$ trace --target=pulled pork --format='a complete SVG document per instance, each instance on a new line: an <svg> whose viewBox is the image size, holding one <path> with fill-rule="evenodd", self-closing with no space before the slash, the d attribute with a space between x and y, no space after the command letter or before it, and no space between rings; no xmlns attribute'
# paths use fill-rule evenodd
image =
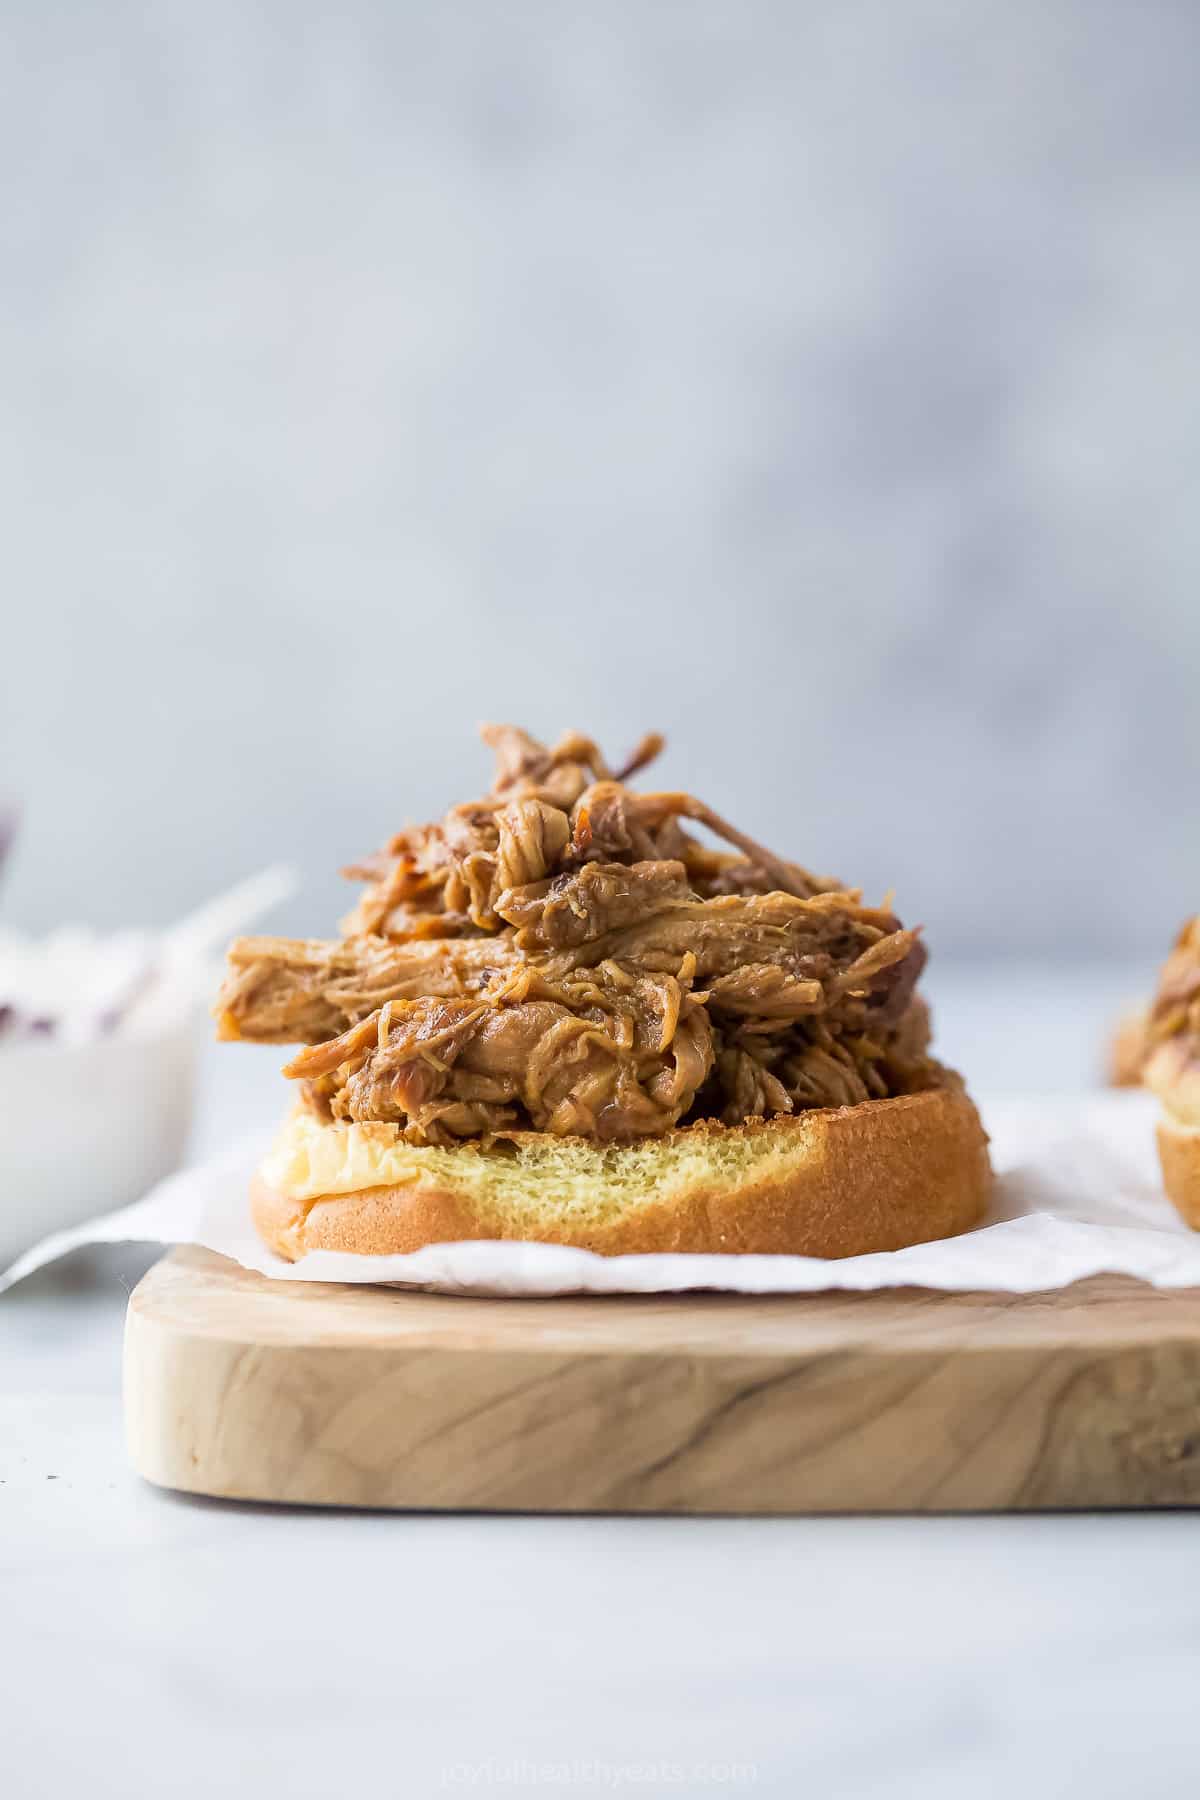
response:
<svg viewBox="0 0 1200 1800"><path fill-rule="evenodd" d="M513 727L486 727L497 765L491 793L428 826L409 828L348 874L369 884L337 941L249 938L236 941L217 1008L221 1037L306 1045L286 1068L309 1106L325 1119L393 1121L413 1143L436 1143L525 1129L614 1140L657 1134L698 1119L740 1120L915 1091L941 1078L928 1055L928 1020L914 987L926 957L919 939L888 910L863 907L859 894L771 854L685 792L634 793L624 782L657 754L663 740L650 735L615 773L590 739L570 732L549 749ZM714 850L684 827L700 824L733 848Z"/></svg>
<svg viewBox="0 0 1200 1800"><path fill-rule="evenodd" d="M1161 1045L1170 1042L1181 1048L1190 1059L1200 1060L1200 914L1185 923L1162 970L1156 995L1146 1020L1143 1045L1143 1061Z"/></svg>

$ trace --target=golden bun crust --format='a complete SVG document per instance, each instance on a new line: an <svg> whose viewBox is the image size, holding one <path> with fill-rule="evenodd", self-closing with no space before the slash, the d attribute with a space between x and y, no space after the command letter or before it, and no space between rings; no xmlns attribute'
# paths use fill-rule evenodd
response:
<svg viewBox="0 0 1200 1800"><path fill-rule="evenodd" d="M1189 1227L1200 1231L1200 1130L1183 1124L1167 1113L1157 1127L1157 1139L1164 1184L1168 1197Z"/></svg>
<svg viewBox="0 0 1200 1800"><path fill-rule="evenodd" d="M1200 1127L1200 1065L1192 1051L1190 1041L1180 1035L1166 1040L1156 1048L1145 1065L1143 1076L1144 1085L1158 1096L1168 1118L1184 1126Z"/></svg>
<svg viewBox="0 0 1200 1800"><path fill-rule="evenodd" d="M1166 1194L1190 1228L1200 1230L1200 1068L1187 1038L1178 1035L1161 1043L1150 1056L1144 1071L1144 1085L1161 1100L1163 1111L1156 1131L1159 1155Z"/></svg>
<svg viewBox="0 0 1200 1800"><path fill-rule="evenodd" d="M544 1147L559 1182L568 1181L569 1202L560 1206L535 1174L541 1134L531 1134L505 1158L470 1143L434 1155L405 1149L415 1171L405 1181L310 1197L291 1197L258 1176L251 1187L251 1209L257 1231L272 1250L291 1262L316 1249L371 1255L406 1253L434 1243L475 1239L511 1239L571 1245L607 1255L669 1251L786 1254L838 1259L957 1235L978 1223L992 1186L986 1136L972 1102L959 1085L953 1084L916 1094L730 1127L708 1124L685 1128L626 1151L559 1139ZM488 1161L501 1168L493 1181Z"/></svg>

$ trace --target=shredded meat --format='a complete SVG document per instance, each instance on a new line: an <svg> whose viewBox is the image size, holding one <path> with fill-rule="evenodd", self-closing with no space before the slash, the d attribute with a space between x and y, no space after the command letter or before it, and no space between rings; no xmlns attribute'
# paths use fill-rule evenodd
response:
<svg viewBox="0 0 1200 1800"><path fill-rule="evenodd" d="M362 937L333 942L256 937L236 940L228 953L230 970L217 1001L218 1037L277 1043L320 1043L371 1014L387 1001L426 996L452 998L478 992L519 963L513 943L498 937L461 940L419 940L399 945L382 938Z"/></svg>
<svg viewBox="0 0 1200 1800"><path fill-rule="evenodd" d="M662 749L662 739L648 735L615 774L590 739L571 731L549 749L513 726L483 728L498 763L491 793L430 825L409 828L348 873L369 885L338 941L249 938L236 941L216 1012L222 1037L306 1045L287 1067L310 1107L328 1119L392 1121L413 1142L441 1142L526 1128L619 1141L704 1118L743 1119L914 1091L941 1078L928 1055L928 1015L913 990L926 956L922 944L890 911L865 907L859 894L773 855L685 792L635 793L624 782ZM702 826L735 849L717 850L686 831L682 821Z"/></svg>
<svg viewBox="0 0 1200 1800"><path fill-rule="evenodd" d="M497 756L492 792L481 800L454 807L436 824L407 828L383 849L345 872L370 884L355 910L342 922L345 935L383 935L402 942L415 935L456 936L502 929L496 902L508 890L598 862L630 865L648 861L682 861L692 887L702 898L732 893L780 891L802 897L837 889L838 884L773 855L692 796L681 792L635 793L621 779L649 762L663 748L661 736L648 734L615 777L591 739L569 731L549 750L513 726L485 726L482 734ZM714 851L683 829L681 819L699 823L741 854Z"/></svg>
<svg viewBox="0 0 1200 1800"><path fill-rule="evenodd" d="M1161 973L1157 991L1146 1022L1142 1062L1163 1043L1173 1040L1184 1046L1189 1057L1200 1061L1200 914L1185 922Z"/></svg>
<svg viewBox="0 0 1200 1800"><path fill-rule="evenodd" d="M522 1117L539 1130L607 1139L662 1132L676 1123L713 1066L712 1030L706 1011L671 977L627 978L622 971L596 970L557 987L527 968L516 973L505 991L477 1001L424 999L391 1002L337 1039L302 1051L284 1072L311 1084L308 1097L333 1118L396 1121L414 1142L438 1141L503 1129Z"/></svg>
<svg viewBox="0 0 1200 1800"><path fill-rule="evenodd" d="M516 946L522 953L575 948L655 915L672 906L687 906L693 898L684 863L676 861L646 861L628 865L592 862L575 871L504 890L495 904L499 917L516 931Z"/></svg>

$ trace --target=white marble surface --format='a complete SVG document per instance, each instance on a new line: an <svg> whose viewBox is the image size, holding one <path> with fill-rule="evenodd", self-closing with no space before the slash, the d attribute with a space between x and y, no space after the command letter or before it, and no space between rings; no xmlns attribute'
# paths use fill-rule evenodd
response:
<svg viewBox="0 0 1200 1800"><path fill-rule="evenodd" d="M1195 1790L1194 1692L1200 1669L1200 1541L1192 1515L752 1521L359 1516L234 1507L161 1495L127 1470L120 1436L119 1347L125 1289L146 1259L127 1251L74 1259L0 1300L0 1789L8 1796L232 1795L369 1793L667 1791L962 1800L998 1795L1190 1796ZM1089 1081L1099 1025L1137 984L1137 971L1050 976L1029 970L942 975L935 981L945 1052L968 1061L981 1086L1041 1085L1066 1090ZM223 1050L208 1056L196 1145L202 1150L273 1104L273 1054Z"/></svg>

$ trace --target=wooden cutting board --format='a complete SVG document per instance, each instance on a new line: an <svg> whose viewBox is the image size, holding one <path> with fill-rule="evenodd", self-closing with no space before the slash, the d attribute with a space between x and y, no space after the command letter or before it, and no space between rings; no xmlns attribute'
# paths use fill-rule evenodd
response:
<svg viewBox="0 0 1200 1800"><path fill-rule="evenodd" d="M757 1514L1152 1506L1200 1502L1200 1291L1159 1293L1125 1278L1101 1277L1055 1293L1022 1297L918 1291L755 1298L720 1295L505 1300L445 1297L376 1288L268 1281L210 1253L185 1248L160 1261L132 1294L127 1321L124 1399L134 1466L151 1482L203 1494L252 1500L381 1508Z"/></svg>

